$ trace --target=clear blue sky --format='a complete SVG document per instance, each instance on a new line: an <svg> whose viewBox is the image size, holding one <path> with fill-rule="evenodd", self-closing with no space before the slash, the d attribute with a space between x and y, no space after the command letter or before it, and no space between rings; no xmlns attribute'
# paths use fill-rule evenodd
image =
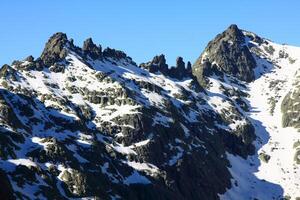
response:
<svg viewBox="0 0 300 200"><path fill-rule="evenodd" d="M40 55L47 39L54 33L59 31L67 33L68 37L74 38L76 44L81 46L85 38L92 37L95 43L125 51L130 56L138 63L150 60L156 54L164 53L167 57L167 63L174 64L177 56L183 56L187 60L194 62L209 41L217 34L233 23L237 24L241 28L255 32L262 36L280 43L286 43L300 46L300 0L236 0L220 1L210 0L206 1L194 0L153 0L149 1L137 0L32 0L0 0L0 65L11 62L16 59L22 59L31 54L36 57Z"/></svg>

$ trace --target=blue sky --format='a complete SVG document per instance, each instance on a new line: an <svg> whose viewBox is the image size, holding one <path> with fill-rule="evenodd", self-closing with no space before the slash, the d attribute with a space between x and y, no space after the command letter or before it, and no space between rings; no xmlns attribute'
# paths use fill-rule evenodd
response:
<svg viewBox="0 0 300 200"><path fill-rule="evenodd" d="M130 56L138 63L150 60L154 55L164 53L169 64L174 64L176 57L180 55L186 60L194 61L212 38L233 23L237 24L241 28L255 32L262 36L280 43L286 43L300 46L300 1L294 0L281 1L277 0L239 0L217 1L211 0L207 1L193 0L153 0L149 1L135 0L111 0L107 1L101 0L28 0L24 1L10 0L0 0L0 65L11 62L16 59L22 59L31 54L36 57L40 55L47 39L54 33L59 31L67 33L68 37L74 38L76 45L81 46L85 38L92 37L95 43L100 44L104 47L108 46L125 51Z"/></svg>

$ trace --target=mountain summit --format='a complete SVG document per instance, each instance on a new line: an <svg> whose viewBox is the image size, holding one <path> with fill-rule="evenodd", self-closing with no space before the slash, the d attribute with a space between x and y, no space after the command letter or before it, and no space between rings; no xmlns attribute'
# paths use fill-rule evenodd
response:
<svg viewBox="0 0 300 200"><path fill-rule="evenodd" d="M209 75L213 72L218 73L223 73L234 76L240 80L249 82L254 80L254 71L253 71L257 64L253 56L250 51L248 44L248 40L240 29L236 25L232 25L226 30L220 34L213 40L208 44L204 51L198 59L194 65L194 74L198 79L200 83L203 83L203 78L207 75Z"/></svg>
<svg viewBox="0 0 300 200"><path fill-rule="evenodd" d="M31 56L22 61L15 61L10 65L4 65L0 70L0 184L0 199L192 199L277 199L291 197L300 197L299 178L299 138L297 132L299 125L298 109L299 99L298 77L300 48L276 44L247 31L240 30L236 25L232 25L210 42L204 51L193 65L179 56L176 61L176 66L169 66L164 55L157 55L153 59L138 66L131 58L121 51L109 48L103 49L90 38L85 41L82 47L78 47L63 33L56 33L49 39L41 56L35 59Z"/></svg>

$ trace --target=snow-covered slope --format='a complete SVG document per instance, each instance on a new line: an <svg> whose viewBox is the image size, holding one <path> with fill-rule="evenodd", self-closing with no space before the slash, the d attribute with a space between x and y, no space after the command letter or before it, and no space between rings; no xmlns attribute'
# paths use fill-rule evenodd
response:
<svg viewBox="0 0 300 200"><path fill-rule="evenodd" d="M269 139L266 141L263 135L262 139L263 146L259 149L258 154L263 155L263 154L271 156L268 162L262 162L255 174L258 178L278 184L282 187L286 196L290 196L293 198L300 197L300 172L299 165L295 162L294 158L296 150L294 146L295 143L300 140L300 135L298 129L291 127L283 127L281 106L284 98L288 93L293 91L297 85L294 84L299 81L300 65L300 48L284 45L278 45L270 42L270 45L274 46L275 52L268 58L277 66L273 66L270 71L259 78L250 84L249 85L249 93L250 95L249 102L252 108L249 116L256 121L257 134L267 132ZM284 52L290 56L286 58L278 58L280 51ZM263 189L261 193L265 192Z"/></svg>
<svg viewBox="0 0 300 200"><path fill-rule="evenodd" d="M256 147L256 153L245 160L240 157L228 153L227 156L232 166L229 170L233 176L232 182L233 187L224 194L220 195L221 199L282 199L283 197L287 199L295 199L300 196L300 172L299 165L295 159L296 151L296 145L300 138L299 131L293 127L285 127L283 124L283 111L282 104L284 99L289 93L293 93L298 87L300 68L300 48L286 45L280 45L264 39L262 45L248 37L255 34L245 31L244 33L249 47L255 58L257 65L254 71L255 75L255 79L248 83L241 83L245 88L241 90L248 94L247 101L250 109L244 113L254 126L257 138L254 143ZM218 85L223 84L229 84L226 81L213 79ZM297 110L287 110L286 112L297 112ZM220 90L215 93L223 93ZM298 122L298 118L293 119Z"/></svg>

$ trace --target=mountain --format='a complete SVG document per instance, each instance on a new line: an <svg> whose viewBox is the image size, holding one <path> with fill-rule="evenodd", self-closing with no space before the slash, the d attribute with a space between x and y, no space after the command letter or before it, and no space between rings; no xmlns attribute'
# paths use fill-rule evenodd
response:
<svg viewBox="0 0 300 200"><path fill-rule="evenodd" d="M56 33L48 40L40 57L35 59L31 56L22 61L15 61L10 65L4 65L0 70L0 183L0 199L202 199L287 199L300 197L299 179L300 149L300 137L298 130L300 124L298 76L300 52L300 48L276 44L253 33L241 30L235 25L231 25L228 29L214 38L193 65L189 62L185 63L183 57L177 57L176 66L169 66L164 55L157 55L150 61L137 65L131 58L121 51L96 45L90 37L85 41L82 48L78 47L63 33Z"/></svg>

